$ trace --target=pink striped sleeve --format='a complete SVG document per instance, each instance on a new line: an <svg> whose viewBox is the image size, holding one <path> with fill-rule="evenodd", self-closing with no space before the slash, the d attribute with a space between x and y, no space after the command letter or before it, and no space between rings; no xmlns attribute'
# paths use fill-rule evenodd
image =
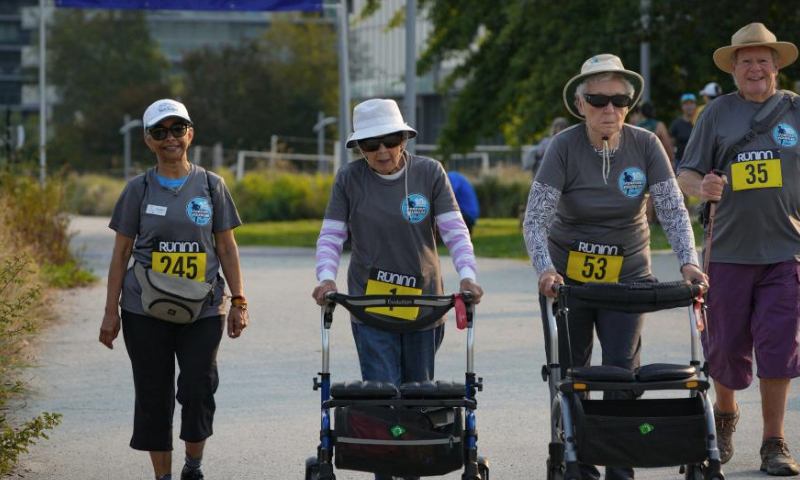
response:
<svg viewBox="0 0 800 480"><path fill-rule="evenodd" d="M337 275L344 243L347 238L347 226L345 222L334 220L323 220L321 231L317 241L316 254L316 273L318 281L329 280L335 281Z"/></svg>
<svg viewBox="0 0 800 480"><path fill-rule="evenodd" d="M451 255L452 260L461 280L468 278L475 280L477 272L475 256L469 232L459 211L454 211L435 216L437 226L441 236Z"/></svg>

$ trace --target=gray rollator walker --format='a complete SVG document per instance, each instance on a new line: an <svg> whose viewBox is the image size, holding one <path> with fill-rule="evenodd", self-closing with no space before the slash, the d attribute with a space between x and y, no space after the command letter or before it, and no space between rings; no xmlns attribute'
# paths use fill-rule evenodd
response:
<svg viewBox="0 0 800 480"><path fill-rule="evenodd" d="M665 283L589 283L579 286L557 285L557 299L547 299L549 358L542 370L543 379L549 383L551 403L551 439L547 464L547 480L581 480L580 463L605 466L647 468L678 466L686 480L724 480L719 457L712 404L707 395L709 385L707 364L700 358L700 328L705 317L702 300L706 285L684 282ZM568 326L569 309L579 307L638 313L650 312L688 305L691 342L691 356L688 364L646 364L633 371L611 366L568 367L563 378L558 346L559 333L556 316L562 316ZM672 390L686 393L678 398L644 398L636 400L591 400L588 392L625 391L641 396L645 391Z"/></svg>

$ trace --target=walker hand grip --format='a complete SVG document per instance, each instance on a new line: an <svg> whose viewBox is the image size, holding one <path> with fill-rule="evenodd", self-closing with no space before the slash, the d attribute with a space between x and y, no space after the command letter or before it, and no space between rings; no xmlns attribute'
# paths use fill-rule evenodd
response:
<svg viewBox="0 0 800 480"><path fill-rule="evenodd" d="M351 296L337 293L331 297L334 302L343 306L360 321L367 325L380 330L396 333L405 333L422 330L438 321L454 306L454 296L415 295L377 295ZM397 319L368 312L367 309L378 307L412 307L429 308L429 312L413 321Z"/></svg>

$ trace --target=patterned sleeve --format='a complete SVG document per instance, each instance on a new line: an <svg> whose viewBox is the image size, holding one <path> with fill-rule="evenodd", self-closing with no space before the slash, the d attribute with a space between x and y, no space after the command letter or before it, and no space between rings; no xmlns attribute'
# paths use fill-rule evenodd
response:
<svg viewBox="0 0 800 480"><path fill-rule="evenodd" d="M524 237L531 261L538 275L555 268L550 257L548 247L548 237L550 228L555 218L556 209L562 192L551 186L534 181L529 196L523 224Z"/></svg>
<svg viewBox="0 0 800 480"><path fill-rule="evenodd" d="M687 264L699 265L697 252L695 246L695 240L688 212L685 207L682 194L675 179L671 179L654 184L649 188L655 211L669 242L672 246L680 262L681 266Z"/></svg>

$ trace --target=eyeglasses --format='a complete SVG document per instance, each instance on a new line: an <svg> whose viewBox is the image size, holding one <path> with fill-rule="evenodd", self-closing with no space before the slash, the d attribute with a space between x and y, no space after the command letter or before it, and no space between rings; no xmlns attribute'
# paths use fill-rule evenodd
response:
<svg viewBox="0 0 800 480"><path fill-rule="evenodd" d="M190 126L190 125L183 123L177 123L167 127L157 125L148 129L148 133L151 138L157 141L161 141L166 139L170 132L175 139L180 138L186 135Z"/></svg>
<svg viewBox="0 0 800 480"><path fill-rule="evenodd" d="M379 150L382 143L387 149L395 148L400 145L405 140L405 136L400 132L394 133L385 136L369 138L358 141L358 144L362 151L367 152L374 152Z"/></svg>
<svg viewBox="0 0 800 480"><path fill-rule="evenodd" d="M598 108L602 108L606 106L611 102L616 107L621 108L630 106L632 102L632 98L630 96L622 94L615 95L591 94L584 94L584 97L587 102L594 107Z"/></svg>

